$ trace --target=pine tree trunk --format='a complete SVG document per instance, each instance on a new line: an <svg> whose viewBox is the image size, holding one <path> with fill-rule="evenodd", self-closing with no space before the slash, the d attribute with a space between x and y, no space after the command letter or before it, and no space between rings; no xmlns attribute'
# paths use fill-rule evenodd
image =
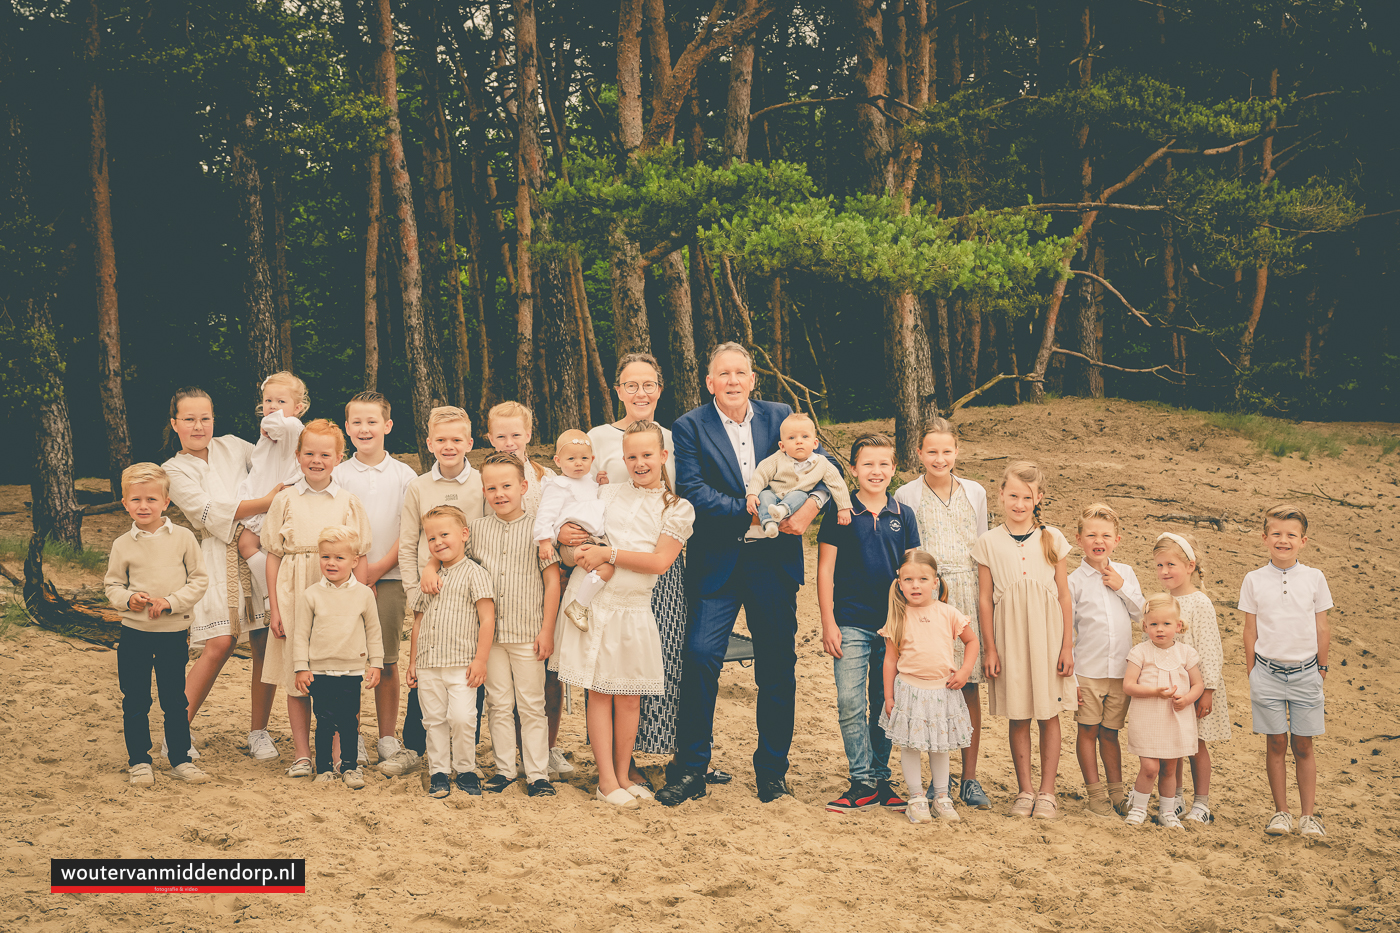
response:
<svg viewBox="0 0 1400 933"><path fill-rule="evenodd" d="M261 174L250 150L251 138L256 123L250 112L237 119L231 133L230 152L231 171L236 195L238 221L242 232L241 279L243 301L247 311L247 337L250 364L257 382L280 369L282 364L281 333L277 315L265 233Z"/></svg>
<svg viewBox="0 0 1400 933"><path fill-rule="evenodd" d="M613 325L616 353L618 359L629 352L652 352L645 298L645 279L640 247L619 225L615 225L609 235ZM620 0L617 51L619 137L625 152L629 158L641 147L643 133L641 75L641 37L645 0Z"/></svg>
<svg viewBox="0 0 1400 933"><path fill-rule="evenodd" d="M939 397L939 409L946 413L950 413L954 395L950 332L949 299L937 298L934 305L934 314L937 324L937 352L939 361L937 386Z"/></svg>
<svg viewBox="0 0 1400 933"><path fill-rule="evenodd" d="M701 378L694 340L692 298L686 262L678 249L661 260L661 269L665 292L671 366L668 382L677 415L687 412L701 405L700 390Z"/></svg>
<svg viewBox="0 0 1400 933"><path fill-rule="evenodd" d="M267 195L266 214L271 219L272 245L268 258L272 279L279 337L280 356L279 369L290 373L293 369L293 363L289 275L287 261L287 237L284 201L285 193L285 180L281 170L271 170L269 174L269 183L266 190Z"/></svg>
<svg viewBox="0 0 1400 933"><path fill-rule="evenodd" d="M542 316L541 323L544 333L545 368L549 381L548 387L542 387L547 393L547 410L552 430L542 441L549 443L549 438L568 428L587 427L588 423L579 405L578 354L574 338L577 322L573 305L568 296L569 284L559 262L551 260L541 263L536 271L536 282ZM517 12L522 4L528 4L532 0L516 0Z"/></svg>
<svg viewBox="0 0 1400 933"><path fill-rule="evenodd" d="M88 166L89 194L88 218L93 256L97 324L100 402L106 433L109 484L114 500L121 497L120 473L131 461L131 447L122 376L122 356L111 210L104 93L99 79L102 20L96 0L87 0L83 56L88 75L87 89L89 124Z"/></svg>
<svg viewBox="0 0 1400 933"><path fill-rule="evenodd" d="M384 104L388 111L385 160L389 171L397 237L397 261L414 421L420 463L428 464L427 435L427 418L431 409L445 401L447 393L440 376L434 381L425 326L417 225L414 210L410 177L407 170L398 107L397 78L390 0L373 0L372 34L377 70L377 79Z"/></svg>
<svg viewBox="0 0 1400 933"><path fill-rule="evenodd" d="M751 38L733 47L731 55L727 91L727 104L722 149L721 163L727 165L735 161L747 162L750 121L755 40ZM752 12L757 6L757 0L743 0L741 12L745 13Z"/></svg>
<svg viewBox="0 0 1400 933"><path fill-rule="evenodd" d="M1247 320L1239 342L1237 366L1243 375L1252 367L1252 353L1256 331L1261 317L1267 291L1269 276L1269 259L1265 256L1256 262L1254 290ZM1266 187L1272 180L1274 173L1272 165L1273 153L1273 136L1265 136L1262 142L1260 170L1260 184ZM1279 69L1275 67L1271 72L1269 84L1269 97L1277 97ZM1270 118L1269 129L1276 127L1276 118Z"/></svg>
<svg viewBox="0 0 1400 933"><path fill-rule="evenodd" d="M377 150L366 159L366 232L364 241L363 272L364 366L364 391L377 391L379 364L379 283L378 272L380 259L381 177L381 154Z"/></svg>
<svg viewBox="0 0 1400 933"><path fill-rule="evenodd" d="M693 339L698 370L703 368L717 342L718 327L715 297L709 264L702 248L697 244L693 244L690 250L689 275L693 306Z"/></svg>
<svg viewBox="0 0 1400 933"><path fill-rule="evenodd" d="M535 339L534 326L537 269L532 250L535 239L535 225L540 213L538 198L543 186L544 170L538 123L538 54L534 0L514 0L516 55L518 74L517 144L516 249L516 302L517 310L516 399L529 408L536 408L531 375Z"/></svg>

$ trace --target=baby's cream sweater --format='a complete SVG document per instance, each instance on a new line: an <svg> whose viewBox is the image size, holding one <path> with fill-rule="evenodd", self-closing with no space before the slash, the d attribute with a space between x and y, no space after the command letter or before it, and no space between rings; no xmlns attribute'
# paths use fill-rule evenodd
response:
<svg viewBox="0 0 1400 933"><path fill-rule="evenodd" d="M799 473L796 468L798 462L786 453L780 450L759 463L747 484L747 495L757 495L765 488L769 488L780 498L798 490L811 492L819 482L825 482L828 490L839 509L851 509L852 505L848 489L840 470L825 457L813 452L809 458L815 464L805 471Z"/></svg>

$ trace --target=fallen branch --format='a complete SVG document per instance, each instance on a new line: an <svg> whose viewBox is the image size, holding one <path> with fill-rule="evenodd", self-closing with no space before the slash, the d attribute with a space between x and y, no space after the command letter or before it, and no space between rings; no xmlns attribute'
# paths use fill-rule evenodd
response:
<svg viewBox="0 0 1400 933"><path fill-rule="evenodd" d="M1097 281L1115 295L1133 315L1137 317L1145 326L1152 327L1152 323L1140 312L1131 305L1121 293L1105 279L1094 273L1083 270L1071 269L1071 275L1081 275Z"/></svg>
<svg viewBox="0 0 1400 933"><path fill-rule="evenodd" d="M1179 503L1180 500L1173 498L1165 498L1142 496L1127 494L1118 494L1106 493L1105 495L1110 498L1124 498L1155 502L1164 504L1169 503Z"/></svg>
<svg viewBox="0 0 1400 933"><path fill-rule="evenodd" d="M998 374L979 387L973 390L951 404L948 414L952 414L975 398L1003 381L1010 380L1026 382L1038 382L1043 381L1032 374L1023 375L1003 374Z"/></svg>
<svg viewBox="0 0 1400 933"><path fill-rule="evenodd" d="M82 509L83 516L90 516L114 513L122 511L124 507L123 501L119 501L97 504L89 504Z"/></svg>
<svg viewBox="0 0 1400 933"><path fill-rule="evenodd" d="M1227 517L1223 516L1195 515L1178 513L1168 513L1159 515L1147 515L1148 520L1157 520L1190 524L1209 524L1217 531L1223 531Z"/></svg>
<svg viewBox="0 0 1400 933"><path fill-rule="evenodd" d="M1161 364L1155 367L1144 369L1126 368L1092 359L1084 354L1057 347L1052 347L1051 352L1074 357L1081 359L1096 367L1108 368L1117 371L1128 373L1150 373L1174 385L1184 385L1184 380L1187 374L1175 370L1168 364ZM1162 369L1182 378L1183 382L1178 382L1161 375Z"/></svg>
<svg viewBox="0 0 1400 933"><path fill-rule="evenodd" d="M57 592L56 588L43 575L42 556L45 534L35 533L31 538L24 566L23 597L25 608L35 623L58 633L113 648L119 639L122 622L118 613L109 606L68 600ZM6 572L6 579L14 579Z"/></svg>
<svg viewBox="0 0 1400 933"><path fill-rule="evenodd" d="M1328 495L1318 486L1319 493L1289 490L1291 495L1304 496L1308 496L1339 504L1348 507L1361 509L1364 508L1375 508L1375 503L1357 503L1342 499L1335 498Z"/></svg>

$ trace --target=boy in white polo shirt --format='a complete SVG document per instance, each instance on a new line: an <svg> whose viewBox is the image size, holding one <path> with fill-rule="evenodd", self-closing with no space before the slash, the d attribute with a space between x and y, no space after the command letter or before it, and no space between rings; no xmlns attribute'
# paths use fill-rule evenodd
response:
<svg viewBox="0 0 1400 933"><path fill-rule="evenodd" d="M345 432L356 448L354 456L335 467L333 478L343 488L357 496L365 509L373 537L362 582L373 587L383 643L383 670L374 692L379 734L377 752L381 763L390 759L401 749L395 734L400 699L399 652L407 606L399 566L399 543L400 521L406 490L416 476L411 467L387 454L384 439L392 431L391 406L385 397L377 392L361 392L345 405Z"/></svg>
<svg viewBox="0 0 1400 933"><path fill-rule="evenodd" d="M1276 811L1264 830L1269 835L1291 834L1293 826L1287 800L1286 753L1291 735L1300 800L1299 830L1303 835L1324 836L1326 831L1314 813L1317 777L1312 737L1324 734L1324 689L1330 641L1327 612L1334 604L1323 572L1297 561L1307 542L1308 521L1302 509L1290 505L1278 505L1265 512L1263 537L1271 562L1247 575L1242 584L1238 606L1245 614L1244 641L1249 679L1254 732L1267 735L1267 773Z"/></svg>
<svg viewBox="0 0 1400 933"><path fill-rule="evenodd" d="M1126 812L1126 794L1123 783L1119 733L1123 728L1130 702L1123 688L1128 652L1132 649L1134 623L1142 619L1144 596L1132 567L1109 559L1121 540L1118 515L1109 505L1098 503L1085 507L1079 520L1076 539L1085 559L1067 579L1073 607L1075 672L1078 683L1077 735L1076 752L1087 789L1088 809L1098 816L1113 817L1118 806ZM1104 774L1099 774L1098 759L1102 755Z"/></svg>

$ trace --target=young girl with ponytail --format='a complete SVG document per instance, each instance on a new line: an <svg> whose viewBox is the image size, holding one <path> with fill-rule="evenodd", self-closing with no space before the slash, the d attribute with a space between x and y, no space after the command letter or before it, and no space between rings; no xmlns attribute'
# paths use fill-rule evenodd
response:
<svg viewBox="0 0 1400 933"><path fill-rule="evenodd" d="M1019 790L1010 815L1053 820L1059 815L1054 791L1061 749L1060 712L1077 709L1073 654L1073 614L1065 561L1071 548L1062 532L1042 522L1041 507L1046 490L1045 476L1035 464L1018 461L1006 467L999 492L1004 522L976 540L970 553L979 566L979 608L985 674L990 683L989 713L1009 718L1009 741ZM1039 722L1041 773L1038 793L1032 790L1030 722L1033 718Z"/></svg>

